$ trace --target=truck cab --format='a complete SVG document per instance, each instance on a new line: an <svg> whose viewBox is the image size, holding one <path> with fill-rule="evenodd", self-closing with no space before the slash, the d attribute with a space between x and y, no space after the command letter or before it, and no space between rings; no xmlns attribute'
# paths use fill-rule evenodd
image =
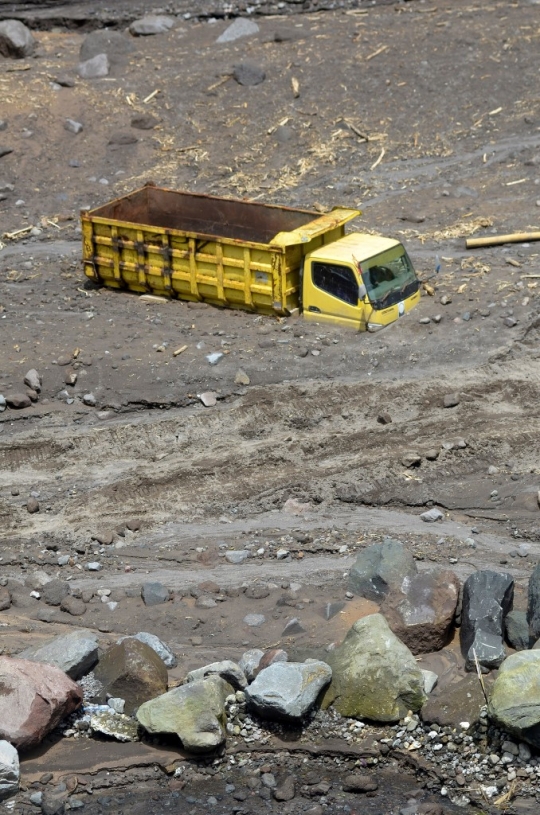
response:
<svg viewBox="0 0 540 815"><path fill-rule="evenodd" d="M361 330L376 331L397 320L415 306L420 297L419 284L414 268L402 244L396 240L369 234L352 232L307 254L304 263L302 286L303 315L305 319L325 323L337 324Z"/></svg>

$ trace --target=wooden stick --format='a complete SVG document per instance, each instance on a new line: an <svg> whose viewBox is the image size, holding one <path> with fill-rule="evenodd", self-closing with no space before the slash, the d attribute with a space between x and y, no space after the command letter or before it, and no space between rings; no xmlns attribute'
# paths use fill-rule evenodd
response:
<svg viewBox="0 0 540 815"><path fill-rule="evenodd" d="M501 245L507 243L518 243L532 241L540 241L540 232L519 232L503 235L494 235L489 237L475 238L470 238L466 239L466 248L468 249L489 246Z"/></svg>

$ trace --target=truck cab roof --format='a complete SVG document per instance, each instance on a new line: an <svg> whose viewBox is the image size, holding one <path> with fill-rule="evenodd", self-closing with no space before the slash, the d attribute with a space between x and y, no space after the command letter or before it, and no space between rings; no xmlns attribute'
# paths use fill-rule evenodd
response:
<svg viewBox="0 0 540 815"><path fill-rule="evenodd" d="M367 233L352 232L339 239L317 249L310 253L310 257L315 260L352 263L354 254L354 260L361 262L397 246L401 243L397 240Z"/></svg>

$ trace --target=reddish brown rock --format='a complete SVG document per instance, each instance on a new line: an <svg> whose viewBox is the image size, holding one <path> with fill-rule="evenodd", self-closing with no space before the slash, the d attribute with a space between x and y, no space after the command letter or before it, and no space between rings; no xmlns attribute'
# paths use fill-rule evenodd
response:
<svg viewBox="0 0 540 815"><path fill-rule="evenodd" d="M15 409L22 409L30 407L32 403L30 397L25 393L10 393L5 396L8 407Z"/></svg>
<svg viewBox="0 0 540 815"><path fill-rule="evenodd" d="M168 681L167 669L163 661L150 646L134 638L128 638L108 650L100 660L95 670L95 676L103 684L103 689L99 697L100 701L106 702L107 695L123 698L125 702L125 713L130 714L144 702L161 695L167 691Z"/></svg>
<svg viewBox="0 0 540 815"><path fill-rule="evenodd" d="M402 642L415 654L437 651L444 647L449 640L459 595L460 584L456 575L451 570L436 570L420 573L404 580L399 590L394 589L387 596L382 604L381 609L391 629Z"/></svg>
<svg viewBox="0 0 540 815"><path fill-rule="evenodd" d="M8 741L19 750L29 749L38 745L47 734L56 727L63 718L79 708L82 702L83 696L81 688L59 669L46 664L8 657L0 657L0 738Z"/></svg>
<svg viewBox="0 0 540 815"><path fill-rule="evenodd" d="M257 673L277 662L288 662L288 657L287 652L282 649L274 648L266 651L260 661L257 668Z"/></svg>

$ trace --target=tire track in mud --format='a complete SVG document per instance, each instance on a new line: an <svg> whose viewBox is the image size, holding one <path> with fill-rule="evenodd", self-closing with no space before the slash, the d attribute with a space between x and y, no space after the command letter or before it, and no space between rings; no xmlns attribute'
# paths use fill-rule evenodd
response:
<svg viewBox="0 0 540 815"><path fill-rule="evenodd" d="M537 398L540 385L523 379L475 377L474 389L462 378L467 399L456 412L439 408L445 385L438 380L424 379L407 386L407 405L403 398L403 386L397 383L335 383L307 383L300 388L283 385L268 389L252 389L245 399L204 413L197 409L166 414L149 414L129 420L114 419L109 426L46 430L37 442L29 431L0 443L0 486L18 485L21 490L41 489L52 511L30 517L20 505L4 512L6 533L16 529L21 534L65 532L120 522L133 514L143 517L147 527L169 520L171 516L218 516L234 509L255 513L283 504L288 496L331 503L352 485L357 491L351 500L372 505L420 506L432 500L450 506L447 496L459 491L458 483L484 477L489 465L520 453L521 471L536 467L534 453L540 417L524 414L523 402L529 404ZM411 475L401 463L402 455L412 449L422 452L465 435L469 446L463 450L443 452L438 461L422 467L418 475ZM476 502L453 501L453 508L483 508L485 488ZM384 428L375 421L382 404L395 420ZM66 490L76 488L76 500L65 500ZM261 437L255 432L258 427L266 430Z"/></svg>

